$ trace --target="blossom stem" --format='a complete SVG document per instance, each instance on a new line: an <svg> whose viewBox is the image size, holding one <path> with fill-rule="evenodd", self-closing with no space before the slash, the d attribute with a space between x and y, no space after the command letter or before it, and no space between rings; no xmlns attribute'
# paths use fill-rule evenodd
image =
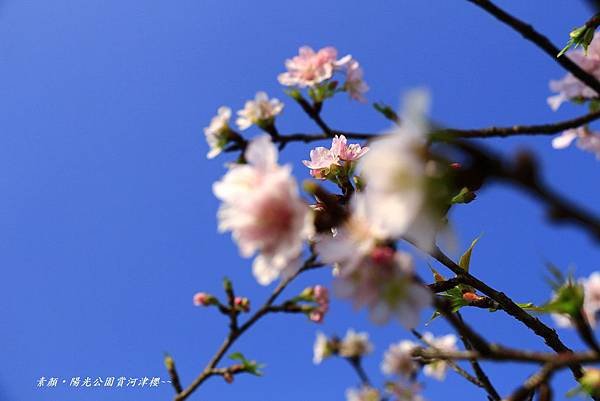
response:
<svg viewBox="0 0 600 401"><path fill-rule="evenodd" d="M369 378L363 366L362 367L362 362L361 357L353 357L349 358L345 358L356 372L361 381L364 386L371 386L371 383Z"/></svg>

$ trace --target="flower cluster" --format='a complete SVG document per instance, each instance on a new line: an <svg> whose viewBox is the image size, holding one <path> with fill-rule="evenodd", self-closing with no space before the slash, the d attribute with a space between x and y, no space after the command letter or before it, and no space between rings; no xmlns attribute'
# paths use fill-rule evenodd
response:
<svg viewBox="0 0 600 401"><path fill-rule="evenodd" d="M277 77L282 85L311 89L311 95L315 101L321 101L325 98L332 96L337 86L337 82L329 82L337 71L345 73L346 80L341 89L345 91L354 99L364 101L364 93L369 89L363 79L363 72L358 62L349 55L337 60L337 50L332 47L325 47L315 52L312 48L306 46L299 48L299 54L290 59L286 60L285 65L288 70Z"/></svg>
<svg viewBox="0 0 600 401"><path fill-rule="evenodd" d="M259 283L266 285L281 276L288 276L296 271L300 265L299 257L301 253L304 241L311 233L312 227L311 216L308 206L300 197L296 181L293 177L289 166L282 166L277 163L277 150L266 134L253 140L245 151L245 157L248 163L231 165L229 172L213 186L214 195L223 202L218 213L219 231L231 231L243 257L249 257L258 252L253 264L253 272Z"/></svg>
<svg viewBox="0 0 600 401"><path fill-rule="evenodd" d="M336 136L332 139L332 144L330 149L323 147L318 147L310 151L310 160L304 160L303 164L311 170L310 173L314 178L322 180L335 177L340 172L347 175L353 170L355 161L356 161L368 152L369 148L360 146L360 144L347 144L347 140L344 135Z"/></svg>
<svg viewBox="0 0 600 401"><path fill-rule="evenodd" d="M329 292L326 287L319 285L314 285L316 286L306 288L297 299L301 301L307 301L316 304L309 309L308 310L308 316L310 320L316 323L320 323L323 321L324 317L329 310Z"/></svg>
<svg viewBox="0 0 600 401"><path fill-rule="evenodd" d="M363 357L373 351L373 346L369 339L368 333L364 332L359 332L349 329L343 339L339 339L335 337L329 338L324 334L319 332L317 334L313 349L313 363L320 364L324 359L333 355L338 355L345 358L354 359Z"/></svg>
<svg viewBox="0 0 600 401"><path fill-rule="evenodd" d="M582 286L584 294L583 303L583 308L582 312L589 325L593 327L597 325L597 316L600 311L600 272L594 272L587 278L583 278L579 280L579 284ZM569 316L561 314L552 314L552 316L559 327L573 327L574 325L572 320Z"/></svg>
<svg viewBox="0 0 600 401"><path fill-rule="evenodd" d="M269 99L268 95L264 92L258 92L253 100L247 101L243 109L237 112L238 117L236 121L236 124L240 130L245 130L254 124L266 130L273 125L275 117L283 111L284 104L275 98ZM230 128L229 122L233 111L228 107L223 106L218 109L217 115L213 117L208 127L204 128L205 137L210 149L207 156L210 159L215 157L221 153L228 144L240 136Z"/></svg>

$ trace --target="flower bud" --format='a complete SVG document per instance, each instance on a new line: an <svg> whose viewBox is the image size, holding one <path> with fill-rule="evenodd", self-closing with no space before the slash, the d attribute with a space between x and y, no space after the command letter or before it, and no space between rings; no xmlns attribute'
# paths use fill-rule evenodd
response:
<svg viewBox="0 0 600 401"><path fill-rule="evenodd" d="M207 306L214 305L217 303L217 299L213 296L209 294L203 292L199 292L195 294L193 298L193 302L195 306Z"/></svg>
<svg viewBox="0 0 600 401"><path fill-rule="evenodd" d="M238 296L234 298L234 303L236 310L244 312L249 312L250 310L250 303L249 299L245 297L240 297Z"/></svg>

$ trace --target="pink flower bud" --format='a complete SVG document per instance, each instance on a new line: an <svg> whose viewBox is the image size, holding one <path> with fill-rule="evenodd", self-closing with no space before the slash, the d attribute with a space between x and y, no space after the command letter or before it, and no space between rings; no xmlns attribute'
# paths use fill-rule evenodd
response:
<svg viewBox="0 0 600 401"><path fill-rule="evenodd" d="M309 317L310 320L316 323L320 323L323 321L324 317L324 312L318 308L310 312Z"/></svg>
<svg viewBox="0 0 600 401"><path fill-rule="evenodd" d="M203 292L199 292L195 294L193 298L193 302L195 306L207 306L211 305L214 301L214 297L211 295Z"/></svg>
<svg viewBox="0 0 600 401"><path fill-rule="evenodd" d="M248 298L244 297L238 297L235 297L234 302L235 308L244 312L248 312L250 309L250 302Z"/></svg>

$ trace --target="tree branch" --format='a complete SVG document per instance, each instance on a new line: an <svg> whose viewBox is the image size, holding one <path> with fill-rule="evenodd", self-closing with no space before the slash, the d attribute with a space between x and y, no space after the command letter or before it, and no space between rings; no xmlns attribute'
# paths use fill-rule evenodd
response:
<svg viewBox="0 0 600 401"><path fill-rule="evenodd" d="M466 0L481 8L522 35L526 39L532 42L542 50L565 69L571 73L577 78L599 94L600 94L600 82L593 76L585 71L567 57L556 57L560 51L548 38L537 31L530 25L515 17L505 11L488 0Z"/></svg>

